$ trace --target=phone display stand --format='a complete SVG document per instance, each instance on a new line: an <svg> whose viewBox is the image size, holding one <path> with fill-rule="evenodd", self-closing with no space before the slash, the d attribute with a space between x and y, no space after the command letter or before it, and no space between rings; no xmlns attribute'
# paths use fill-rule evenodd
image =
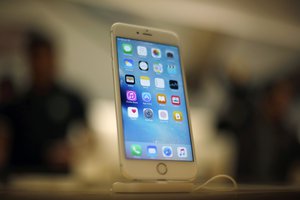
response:
<svg viewBox="0 0 300 200"><path fill-rule="evenodd" d="M116 193L185 193L201 191L202 188L207 190L223 192L234 191L238 189L238 185L236 181L231 176L224 174L220 174L215 176L214 176L209 179L205 182L201 184L194 184L193 182L183 181L148 181L150 182L144 181L122 182L115 182L112 186L112 191ZM231 184L231 186L225 185L221 187L206 187L211 183L218 179L228 180Z"/></svg>
<svg viewBox="0 0 300 200"><path fill-rule="evenodd" d="M151 182L141 181L134 181L132 182L115 182L112 186L112 192L119 193L175 193L173 192L180 193L187 193L192 192L195 186L194 183L190 182L180 181L155 181Z"/></svg>

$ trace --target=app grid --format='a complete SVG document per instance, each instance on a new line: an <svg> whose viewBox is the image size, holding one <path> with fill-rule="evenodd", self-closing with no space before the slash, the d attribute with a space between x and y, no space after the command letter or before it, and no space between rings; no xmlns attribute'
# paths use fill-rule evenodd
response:
<svg viewBox="0 0 300 200"><path fill-rule="evenodd" d="M180 66L179 49L175 46L173 46L118 37L117 41L120 87L122 107L123 125L125 144L126 157L131 159L168 160L193 161L193 156L187 114L182 76Z"/></svg>

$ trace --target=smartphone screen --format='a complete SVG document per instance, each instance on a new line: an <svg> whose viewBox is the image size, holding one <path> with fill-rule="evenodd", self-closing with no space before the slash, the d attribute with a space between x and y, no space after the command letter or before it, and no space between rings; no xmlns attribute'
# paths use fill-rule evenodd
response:
<svg viewBox="0 0 300 200"><path fill-rule="evenodd" d="M123 127L125 154L127 159L158 160L185 161L194 161L193 156L192 147L185 95L178 47L169 45L120 37L116 38L119 74Z"/></svg>

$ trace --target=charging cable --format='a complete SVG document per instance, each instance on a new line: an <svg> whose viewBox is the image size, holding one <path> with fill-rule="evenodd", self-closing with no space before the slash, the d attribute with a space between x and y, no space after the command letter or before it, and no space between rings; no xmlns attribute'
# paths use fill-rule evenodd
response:
<svg viewBox="0 0 300 200"><path fill-rule="evenodd" d="M205 190L218 191L233 191L238 189L238 185L236 181L231 176L223 174L219 174L221 175L217 175L211 178L204 183L200 185L196 185L192 192L196 192L203 189ZM232 187L228 188L223 188L225 187L219 188L211 188L207 187L208 185L218 179L224 179L228 180L232 183Z"/></svg>

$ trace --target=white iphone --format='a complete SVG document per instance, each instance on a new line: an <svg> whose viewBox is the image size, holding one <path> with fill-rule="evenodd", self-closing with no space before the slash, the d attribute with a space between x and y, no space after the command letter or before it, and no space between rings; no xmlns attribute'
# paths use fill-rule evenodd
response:
<svg viewBox="0 0 300 200"><path fill-rule="evenodd" d="M197 169L196 165L193 139L190 121L185 77L180 55L179 40L176 34L172 32L153 28L139 26L120 23L116 23L111 27L112 50L113 68L116 109L118 129L120 164L122 174L129 179L146 180L190 180L195 177Z"/></svg>

